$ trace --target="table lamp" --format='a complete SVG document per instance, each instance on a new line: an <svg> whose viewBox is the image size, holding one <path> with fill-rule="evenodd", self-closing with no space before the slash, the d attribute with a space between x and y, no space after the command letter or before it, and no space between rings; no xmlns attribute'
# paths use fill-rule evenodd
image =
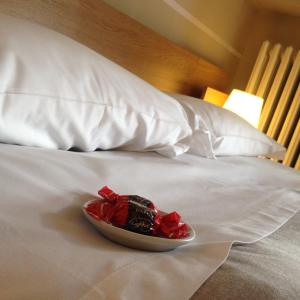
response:
<svg viewBox="0 0 300 300"><path fill-rule="evenodd" d="M223 106L225 108L235 113L247 121L252 125L257 128L258 128L259 121L263 103L263 98L235 89L231 93Z"/></svg>

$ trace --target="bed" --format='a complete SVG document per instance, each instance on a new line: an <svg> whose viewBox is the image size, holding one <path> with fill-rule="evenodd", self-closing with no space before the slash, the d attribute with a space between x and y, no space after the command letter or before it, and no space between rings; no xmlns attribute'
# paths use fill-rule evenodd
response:
<svg viewBox="0 0 300 300"><path fill-rule="evenodd" d="M300 172L256 156L263 154L281 156L285 149L230 113L190 96L199 96L206 85L225 90L228 78L224 71L163 39L100 1L6 1L0 0L0 33L2 42L0 48L1 99L0 150L1 196L0 213L0 259L1 263L0 280L1 299L153 299L153 290L157 299L297 299L299 294L299 240ZM176 210L195 229L197 236L193 242L172 251L159 253L136 250L116 244L103 237L84 217L81 208L85 202L96 197L98 189L107 184L121 194L137 194L153 200L162 211ZM99 58L97 51L144 79L144 82L104 58ZM92 48L95 52L35 23L40 23ZM101 96L108 102L99 104L95 99ZM99 70L105 74L102 80ZM85 96L89 101L81 101Z"/></svg>

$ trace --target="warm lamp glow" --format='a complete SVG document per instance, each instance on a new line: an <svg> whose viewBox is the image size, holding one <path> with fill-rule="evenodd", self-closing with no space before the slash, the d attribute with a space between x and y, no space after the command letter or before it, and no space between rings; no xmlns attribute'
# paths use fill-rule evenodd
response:
<svg viewBox="0 0 300 300"><path fill-rule="evenodd" d="M263 103L263 99L257 96L238 90L234 89L229 96L223 107L235 113L244 119L257 128L258 126Z"/></svg>

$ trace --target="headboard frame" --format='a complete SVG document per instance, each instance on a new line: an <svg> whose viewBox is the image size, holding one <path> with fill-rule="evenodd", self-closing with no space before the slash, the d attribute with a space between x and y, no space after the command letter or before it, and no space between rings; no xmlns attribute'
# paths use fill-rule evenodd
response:
<svg viewBox="0 0 300 300"><path fill-rule="evenodd" d="M222 90L226 89L228 82L227 74L223 70L201 58L175 45L166 39L127 16L119 12L100 0L37 0L33 1L15 0L0 0L0 13L6 14L23 18L39 23L64 34L97 51L162 90L170 92L175 92L195 96L201 96L203 87L210 86Z"/></svg>

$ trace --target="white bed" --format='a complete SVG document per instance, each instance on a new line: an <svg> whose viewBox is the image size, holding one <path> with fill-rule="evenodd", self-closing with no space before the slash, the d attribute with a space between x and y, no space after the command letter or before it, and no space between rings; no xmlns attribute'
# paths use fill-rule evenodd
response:
<svg viewBox="0 0 300 300"><path fill-rule="evenodd" d="M212 160L186 154L176 159L165 158L157 154L114 151L97 151L93 153L70 152L1 144L0 149L1 195L0 213L1 233L1 274L0 286L2 299L152 299L152 289L156 290L156 299L188 299L201 285L225 260L233 241L252 242L272 232L294 215L300 206L299 188L300 174L266 160L254 158L228 158ZM197 237L192 244L167 253L149 253L123 247L107 240L99 234L83 216L81 208L84 202L94 197L100 187L107 184L123 194L129 193L139 194L152 199L164 211L176 210L196 229Z"/></svg>

